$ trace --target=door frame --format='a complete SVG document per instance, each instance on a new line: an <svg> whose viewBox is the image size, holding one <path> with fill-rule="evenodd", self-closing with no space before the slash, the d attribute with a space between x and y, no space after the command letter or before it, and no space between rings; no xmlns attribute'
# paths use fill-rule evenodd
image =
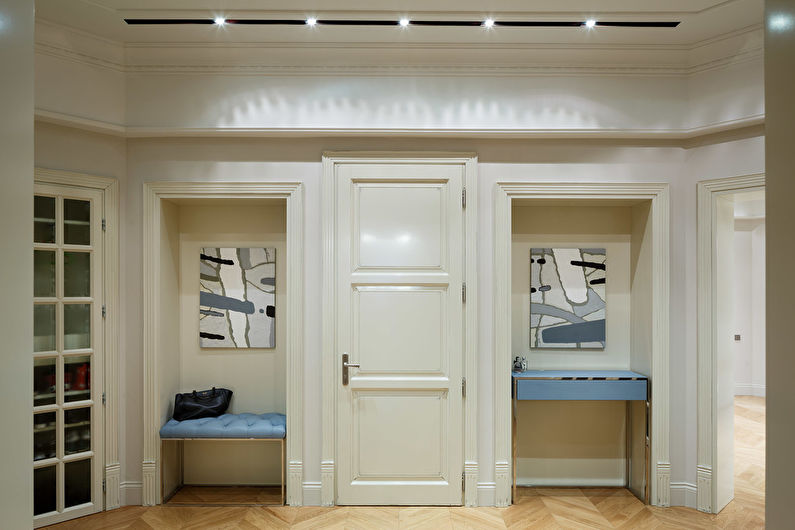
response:
<svg viewBox="0 0 795 530"><path fill-rule="evenodd" d="M286 350L287 393L286 400L287 429L286 438L287 478L287 504L299 507L303 502L303 415L304 287L304 225L303 184L299 182L161 182L143 183L143 278L150 280L143 287L143 421L143 480L142 505L149 506L162 503L160 483L160 427L159 354L158 348L159 322L160 206L163 199L194 198L201 199L226 198L281 198L286 200L287 222L286 236L287 254L287 289L285 314L287 319Z"/></svg>
<svg viewBox="0 0 795 530"><path fill-rule="evenodd" d="M630 199L651 200L652 244L652 324L651 423L650 427L651 463L648 481L650 485L650 503L659 506L670 506L669 404L669 315L670 237L669 184L651 183L588 183L503 181L496 183L494 190L494 269L493 273L494 385L495 455L496 506L507 506L511 504L512 458L511 390L511 292L510 288L512 227L511 208L513 199Z"/></svg>
<svg viewBox="0 0 795 530"><path fill-rule="evenodd" d="M478 457L477 452L477 342L478 338L477 271L477 155L473 153L417 152L325 152L323 156L322 195L321 219L323 227L322 355L322 394L323 400L322 423L321 504L325 506L335 505L337 499L336 484L336 442L338 373L336 343L337 272L336 267L336 222L337 164L453 164L464 167L464 225L466 304L465 303L463 373L466 380L466 392L463 405L464 409L463 496L462 505L477 506Z"/></svg>
<svg viewBox="0 0 795 530"><path fill-rule="evenodd" d="M103 510L118 508L121 504L121 479L119 453L119 343L120 304L119 289L119 188L117 179L109 177L36 167L34 171L34 182L38 184L49 184L101 191L103 199L103 209L102 216L105 229L103 243L102 259L103 291L101 302L106 310L104 322L102 359L103 365L103 391L105 398L104 406L98 408L103 416L103 454L99 460L103 462L104 491Z"/></svg>
<svg viewBox="0 0 795 530"><path fill-rule="evenodd" d="M716 220L717 201L722 195L765 189L765 173L760 173L701 181L697 185L698 206L697 265L698 286L697 367L697 510L708 513L716 513L717 501L717 488L713 488L713 472L717 464L717 379L715 375L717 367L717 339L715 331L717 313L715 275L717 264L716 240L718 228Z"/></svg>

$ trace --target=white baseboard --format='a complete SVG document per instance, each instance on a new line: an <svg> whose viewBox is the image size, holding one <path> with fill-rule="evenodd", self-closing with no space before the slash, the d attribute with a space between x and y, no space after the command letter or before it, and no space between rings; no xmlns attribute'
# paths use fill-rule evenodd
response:
<svg viewBox="0 0 795 530"><path fill-rule="evenodd" d="M321 506L321 482L303 482L302 486L303 490L303 506Z"/></svg>
<svg viewBox="0 0 795 530"><path fill-rule="evenodd" d="M624 478L528 478L517 477L516 484L521 487L621 487L625 485Z"/></svg>
<svg viewBox="0 0 795 530"><path fill-rule="evenodd" d="M479 482L477 485L477 498L478 506L495 506L496 502L496 482Z"/></svg>
<svg viewBox="0 0 795 530"><path fill-rule="evenodd" d="M140 481L125 481L120 484L120 490L121 504L122 506L129 505L142 505L142 491L143 483Z"/></svg>
<svg viewBox="0 0 795 530"><path fill-rule="evenodd" d="M760 384L737 383L735 386L735 395L744 396L749 396L766 397L766 385Z"/></svg>
<svg viewBox="0 0 795 530"><path fill-rule="evenodd" d="M682 506L690 508L697 509L697 486L694 484L683 482L672 482L670 486L670 506Z"/></svg>

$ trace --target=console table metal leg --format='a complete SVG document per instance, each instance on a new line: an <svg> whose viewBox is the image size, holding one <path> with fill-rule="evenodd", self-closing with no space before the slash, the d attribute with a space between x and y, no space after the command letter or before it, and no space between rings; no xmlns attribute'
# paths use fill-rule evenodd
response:
<svg viewBox="0 0 795 530"><path fill-rule="evenodd" d="M517 481L517 413L518 403L516 389L516 380L513 380L512 407L512 475L513 479L512 484L512 503L516 503Z"/></svg>
<svg viewBox="0 0 795 530"><path fill-rule="evenodd" d="M651 475L650 471L650 401L647 397L645 404L645 456L644 479L644 502L648 505L650 502L650 488L649 479Z"/></svg>
<svg viewBox="0 0 795 530"><path fill-rule="evenodd" d="M632 489L631 461L632 457L632 401L625 401L625 484L628 489Z"/></svg>

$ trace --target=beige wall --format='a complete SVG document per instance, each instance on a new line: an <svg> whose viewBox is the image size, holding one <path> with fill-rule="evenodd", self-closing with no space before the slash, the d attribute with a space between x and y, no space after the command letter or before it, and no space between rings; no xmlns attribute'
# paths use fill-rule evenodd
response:
<svg viewBox="0 0 795 530"><path fill-rule="evenodd" d="M32 257L33 223L33 122L33 3L26 0L4 1L0 13L0 70L3 76L0 84L0 170L2 189L0 196L0 238L5 258L0 276L0 291L3 301L0 313L0 335L2 342L0 353L0 401L3 405L0 450L3 471L0 475L0 525L9 528L26 528L32 525L33 501L32 494L33 423L32 419L33 367L32 359L33 341L32 297L33 289Z"/></svg>
<svg viewBox="0 0 795 530"><path fill-rule="evenodd" d="M767 0L765 4L767 30L765 42L765 94L767 111L766 132L767 138L766 161L767 167L766 196L767 302L766 316L767 344L767 417L766 524L771 529L788 528L792 525L792 496L795 467L792 450L795 445L795 423L792 412L795 408L795 394L792 383L795 372L792 333L793 301L795 297L795 284L791 281L795 252L792 242L795 231L795 212L792 205L795 192L793 137L795 139L795 106L791 100L795 89L795 7L791 0ZM776 20L785 22L783 29L777 29Z"/></svg>
<svg viewBox="0 0 795 530"><path fill-rule="evenodd" d="M741 335L741 341L734 341L735 359L735 395L748 395L765 396L765 259L765 224L764 219L750 223L735 219L734 246L734 300L734 327L733 334Z"/></svg>
<svg viewBox="0 0 795 530"><path fill-rule="evenodd" d="M478 248L480 320L479 401L479 438L480 482L484 484L482 501L489 502L488 483L493 481L492 350L491 296L492 284L492 194L495 181L668 182L671 186L671 456L673 485L695 484L696 451L695 376L696 182L704 179L763 171L764 137L755 137L685 149L617 141L416 139L338 138L296 138L290 139L226 138L120 139L37 123L37 164L60 169L74 169L120 177L122 184L122 289L123 311L122 340L123 418L123 478L128 504L140 499L141 461L142 316L141 203L143 181L303 181L305 192L305 285L304 457L305 503L319 502L316 485L320 479L321 408L320 337L321 316L318 295L321 285L320 160L324 150L473 151L479 155L479 185L473 196L479 205ZM117 141L122 145L121 167L115 165Z"/></svg>
<svg viewBox="0 0 795 530"><path fill-rule="evenodd" d="M179 206L179 241L180 265L179 292L180 338L179 391L203 390L213 386L229 388L234 392L229 413L250 412L254 413L275 412L286 413L286 321L284 317L286 304L286 209L283 201L273 201L269 204L247 205L225 201L222 205L205 204L196 206L186 202ZM276 278L276 347L272 349L224 349L199 347L199 252L202 247L275 247L277 259ZM273 443L230 442L187 442L185 449L185 482L191 484L280 484L280 445ZM166 401L173 403L173 394Z"/></svg>
<svg viewBox="0 0 795 530"><path fill-rule="evenodd" d="M630 253L632 218L632 208L617 206L583 206L521 206L512 208L512 356L522 355L527 358L529 369L630 369ZM530 298L530 249L534 247L605 247L607 254L607 299L606 326L607 341L605 350L529 349Z"/></svg>
<svg viewBox="0 0 795 530"><path fill-rule="evenodd" d="M600 206L584 201L581 206L516 206L512 208L512 356L522 355L527 358L529 369L630 369L630 260L632 209L627 206ZM621 485L625 482L624 402L585 402L535 401L519 403L518 412L518 459L517 480L519 484L570 485ZM532 247L604 247L607 253L606 312L607 340L605 350L529 349L530 298L530 269L529 254Z"/></svg>

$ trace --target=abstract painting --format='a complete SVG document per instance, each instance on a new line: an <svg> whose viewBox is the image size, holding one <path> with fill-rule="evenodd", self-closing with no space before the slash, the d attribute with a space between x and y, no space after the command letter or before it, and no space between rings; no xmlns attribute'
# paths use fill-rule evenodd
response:
<svg viewBox="0 0 795 530"><path fill-rule="evenodd" d="M275 298L276 248L202 248L200 256L200 319L199 326L200 346L204 348L275 348Z"/></svg>
<svg viewBox="0 0 795 530"><path fill-rule="evenodd" d="M602 248L530 248L530 348L603 349L606 343L606 250Z"/></svg>

